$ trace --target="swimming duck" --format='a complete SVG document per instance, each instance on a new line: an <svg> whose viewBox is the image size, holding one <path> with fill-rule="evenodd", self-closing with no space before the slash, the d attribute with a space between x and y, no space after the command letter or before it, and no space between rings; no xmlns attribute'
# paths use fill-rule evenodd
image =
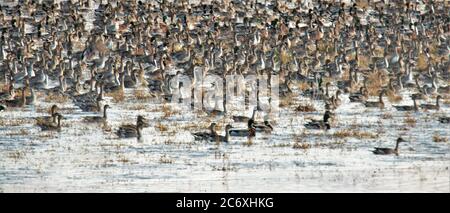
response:
<svg viewBox="0 0 450 213"><path fill-rule="evenodd" d="M436 98L436 103L435 105L431 104L421 104L421 106L420 107L424 109L433 110L438 110L440 109L440 105L439 102L442 97L443 96L439 95Z"/></svg>
<svg viewBox="0 0 450 213"><path fill-rule="evenodd" d="M120 126L116 133L120 138L128 138L137 137L138 141L142 136L141 131L145 124L143 116L138 116L137 119L136 125L129 124Z"/></svg>
<svg viewBox="0 0 450 213"><path fill-rule="evenodd" d="M327 111L324 113L323 120L312 120L309 122L305 124L304 123L305 128L310 129L323 129L327 130L331 128L330 123L329 125L329 120L331 117L331 112L329 111Z"/></svg>
<svg viewBox="0 0 450 213"><path fill-rule="evenodd" d="M388 155L393 154L397 155L399 154L398 151L399 143L407 141L402 138L403 137L399 137L396 142L396 145L394 149L390 148L383 148L375 147L375 150L371 151L375 154L380 155Z"/></svg>

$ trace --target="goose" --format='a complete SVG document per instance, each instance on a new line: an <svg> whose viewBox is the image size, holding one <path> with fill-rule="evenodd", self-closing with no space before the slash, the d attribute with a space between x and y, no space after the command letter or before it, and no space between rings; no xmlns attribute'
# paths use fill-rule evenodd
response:
<svg viewBox="0 0 450 213"><path fill-rule="evenodd" d="M265 120L263 124L256 124L254 125L256 132L264 132L269 133L273 131L273 127L268 120Z"/></svg>
<svg viewBox="0 0 450 213"><path fill-rule="evenodd" d="M394 109L395 107L397 111L418 111L418 106L417 106L415 97L412 97L413 103L414 105L413 106L407 105L396 105L398 106L393 105Z"/></svg>
<svg viewBox="0 0 450 213"><path fill-rule="evenodd" d="M256 134L256 130L254 126L254 121L253 119L249 119L248 123L248 127L245 129L239 129L231 127L230 128L228 131L230 136L245 137L253 138Z"/></svg>
<svg viewBox="0 0 450 213"><path fill-rule="evenodd" d="M450 92L450 85L446 85L448 86L441 86L437 88L437 93L449 94Z"/></svg>
<svg viewBox="0 0 450 213"><path fill-rule="evenodd" d="M56 123L52 121L48 121L40 122L38 120L37 124L41 129L43 131L60 131L61 129L61 121L63 117L61 114L57 113L54 115L57 119L57 123Z"/></svg>
<svg viewBox="0 0 450 213"><path fill-rule="evenodd" d="M427 99L427 94L426 96L423 92L422 94L421 88L418 93L414 93L410 95L410 97L415 99L418 100L423 100Z"/></svg>
<svg viewBox="0 0 450 213"><path fill-rule="evenodd" d="M440 105L439 102L441 98L442 100L442 96L440 95L439 94L436 98L436 103L435 105L431 104L421 104L420 108L421 107L423 109L434 110L438 110L440 109Z"/></svg>
<svg viewBox="0 0 450 213"><path fill-rule="evenodd" d="M56 123L57 116L57 112L58 106L56 105L52 105L49 112L50 112L50 116L45 116L36 118L36 120L38 123L42 123L51 122Z"/></svg>
<svg viewBox="0 0 450 213"><path fill-rule="evenodd" d="M385 106L382 98L385 93L385 90L382 90L379 95L379 101L367 101L363 104L367 107L373 108L376 107L380 108L384 108L384 106Z"/></svg>
<svg viewBox="0 0 450 213"><path fill-rule="evenodd" d="M225 143L229 142L229 136L230 138L229 131L232 127L230 124L226 125L225 130L225 136L220 135L215 131L216 123L212 123L209 128L210 130L210 132L201 132L193 133L195 140L203 140L211 142L225 142Z"/></svg>
<svg viewBox="0 0 450 213"><path fill-rule="evenodd" d="M397 155L399 154L398 151L399 144L402 142L406 142L407 141L402 138L403 137L399 137L396 142L396 145L394 149L390 148L383 148L375 147L375 150L371 151L375 154L378 155L388 155L393 154Z"/></svg>
<svg viewBox="0 0 450 213"><path fill-rule="evenodd" d="M24 107L26 105L26 101L25 88L21 88L21 94L22 92L21 98L18 98L10 100L3 100L2 103L8 107Z"/></svg>
<svg viewBox="0 0 450 213"><path fill-rule="evenodd" d="M145 122L143 122L144 118L144 117L139 115L137 118L137 120L136 125L129 124L120 126L116 133L116 136L117 134L119 138L131 138L135 137L139 140L142 136L141 132L145 125Z"/></svg>
<svg viewBox="0 0 450 213"><path fill-rule="evenodd" d="M217 123L211 123L209 127L208 126L209 132L200 132L192 133L193 137L194 135L195 140L205 140L216 135L217 135L215 130L216 124Z"/></svg>
<svg viewBox="0 0 450 213"><path fill-rule="evenodd" d="M47 89L48 81L48 76L42 69L37 75L31 78L30 77L29 83L30 81L30 86L35 88L42 89Z"/></svg>
<svg viewBox="0 0 450 213"><path fill-rule="evenodd" d="M34 105L36 101L36 95L34 89L28 86L26 86L24 91L26 91L27 88L29 88L30 92L30 96L26 96L25 101L25 105Z"/></svg>
<svg viewBox="0 0 450 213"><path fill-rule="evenodd" d="M216 133L214 135L210 135L210 136L204 139L205 140L210 142L214 142L218 143L222 142L227 143L229 142L230 134L229 136L229 131L232 127L229 123L225 128L225 135L223 136Z"/></svg>
<svg viewBox="0 0 450 213"><path fill-rule="evenodd" d="M86 122L93 123L97 123L101 122L105 123L107 120L107 109L111 108L110 107L107 103L103 108L103 116L99 116L85 117L84 120Z"/></svg>
<svg viewBox="0 0 450 213"><path fill-rule="evenodd" d="M327 110L324 114L323 119L324 120L312 120L309 122L305 124L304 123L305 128L310 129L320 129L329 130L331 127L329 123L329 119L331 118L331 112Z"/></svg>
<svg viewBox="0 0 450 213"><path fill-rule="evenodd" d="M251 119L255 120L253 119L255 119L255 115L257 110L257 108L255 107L252 112L252 116L250 118L246 116L233 116L232 118L234 122L247 122Z"/></svg>
<svg viewBox="0 0 450 213"><path fill-rule="evenodd" d="M367 100L368 98L368 92L366 88L365 87L361 87L359 91L360 92L354 93L349 95L350 102L363 102Z"/></svg>
<svg viewBox="0 0 450 213"><path fill-rule="evenodd" d="M0 101L5 100L11 100L15 98L15 91L13 83L12 85L11 83L7 92L1 92L0 95Z"/></svg>

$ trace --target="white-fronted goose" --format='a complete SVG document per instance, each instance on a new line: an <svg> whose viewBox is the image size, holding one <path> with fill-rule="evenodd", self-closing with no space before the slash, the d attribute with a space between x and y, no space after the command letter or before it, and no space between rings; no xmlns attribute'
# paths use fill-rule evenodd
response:
<svg viewBox="0 0 450 213"><path fill-rule="evenodd" d="M401 142L405 142L407 141L402 138L403 137L399 137L396 142L396 145L394 149L390 148L383 148L375 147L375 150L371 151L375 154L380 155L388 155L393 154L397 155L399 154L398 151L399 145Z"/></svg>
<svg viewBox="0 0 450 213"><path fill-rule="evenodd" d="M435 105L431 104L421 104L421 106L419 106L423 109L432 110L440 110L440 103L439 105L440 99L443 97L440 95L439 94L436 98L436 103Z"/></svg>
<svg viewBox="0 0 450 213"><path fill-rule="evenodd" d="M119 137L120 138L131 138L135 137L139 140L142 136L141 132L144 126L144 121L143 123L144 117L142 116L138 116L137 119L136 125L129 124L120 126L116 133Z"/></svg>
<svg viewBox="0 0 450 213"><path fill-rule="evenodd" d="M418 111L418 107L416 103L416 99L413 97L412 96L413 102L413 106L407 105L393 105L394 109L395 107L397 111Z"/></svg>
<svg viewBox="0 0 450 213"><path fill-rule="evenodd" d="M367 107L372 108L376 107L379 108L384 108L384 106L385 106L382 98L385 93L385 90L381 90L380 94L379 95L379 100L377 101L367 101L363 104Z"/></svg>
<svg viewBox="0 0 450 213"><path fill-rule="evenodd" d="M86 122L93 123L97 123L101 122L105 123L107 120L107 109L111 108L110 107L107 103L103 108L103 116L97 116L85 117L84 120Z"/></svg>
<svg viewBox="0 0 450 213"><path fill-rule="evenodd" d="M330 117L331 119L331 115L330 111L326 111L323 116L323 119L321 120L312 120L305 124L304 123L305 128L310 129L320 129L329 130L331 127L329 121Z"/></svg>

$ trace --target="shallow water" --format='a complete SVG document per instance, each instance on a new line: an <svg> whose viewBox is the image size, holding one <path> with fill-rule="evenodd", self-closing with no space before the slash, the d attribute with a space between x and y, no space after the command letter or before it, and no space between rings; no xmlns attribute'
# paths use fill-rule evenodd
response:
<svg viewBox="0 0 450 213"><path fill-rule="evenodd" d="M15 126L0 125L0 189L5 192L45 191L96 192L116 191L123 192L173 192L177 191L192 192L273 192L314 192L329 191L362 192L410 191L449 192L449 142L436 143L431 140L434 134L449 138L448 124L440 124L435 116L448 113L448 106L444 106L439 113L422 112L408 114L417 120L415 127L404 127L405 114L396 112L388 106L384 111L364 109L361 104L347 104L336 111L337 117L332 130L327 132L304 129L305 116L321 118L320 113L297 113L290 109L282 109L272 134L259 134L250 146L244 145L247 140L235 138L228 144L217 145L194 141L189 132L204 129L208 124L206 116L184 111L173 105L169 109L174 113L166 118L160 111L163 104L131 101L132 91L127 94L130 104L112 105L109 115L109 124L114 131L124 121L132 123L136 114L144 115L152 121L150 128L145 128L143 140L129 139L117 139L113 133L101 131L99 125L83 123L80 118L94 114L79 112L71 103L61 106L64 117L62 131L53 133L42 132L34 124L34 118L46 113L37 113L35 109L46 109L51 105L42 100L33 108L2 112L2 121ZM400 156L376 156L369 151L375 146L393 147L397 135L402 135L409 143L400 144ZM374 139L340 138L332 137L335 131L350 129L380 135ZM313 145L308 149L293 149L296 140ZM144 110L129 110L135 104L144 104ZM385 114L392 114L392 118L380 118ZM230 119L218 122L223 127ZM168 130L160 130L160 125L166 126Z"/></svg>
<svg viewBox="0 0 450 213"><path fill-rule="evenodd" d="M15 109L0 113L0 192L450 192L450 186L450 142L433 142L433 134L450 139L448 124L440 124L436 119L442 115L449 115L449 105L445 103L440 111L409 113L397 112L388 101L385 109L367 109L361 104L348 102L347 94L340 97L344 102L338 110L331 130L326 132L317 130L305 130L303 124L310 118L321 119L323 110L323 102L312 101L318 111L311 113L298 113L293 110L300 103L305 103L307 99L295 97L291 105L281 109L279 117L274 119L274 130L272 134L258 134L251 145L245 145L246 139L235 138L228 144L213 144L194 140L190 133L206 129L212 119L201 113L188 111L172 104L163 104L158 101L140 101L133 98L134 91L126 89L125 103L116 104L107 96L106 101L113 107L109 111L109 122L112 132L103 131L99 125L84 123L81 118L96 114L82 112L69 101L59 105L64 116L62 132L42 132L35 124L35 117L47 115L47 110L53 103L40 98L34 107ZM133 123L137 114L143 115L151 121L150 127L143 129L143 140L119 139L112 133L123 123ZM400 135L410 142L400 144L400 156L374 156L371 151L373 147L394 147L395 139ZM336 137L335 133L342 130L352 130L374 136L374 138ZM293 149L296 141L312 145L307 149ZM225 119L217 119L221 132L230 120L229 116ZM405 101L396 104L412 105L407 92L402 95ZM409 126L404 122L407 117L416 119L415 126ZM170 113L163 113L163 105ZM257 119L262 120L262 114L257 114Z"/></svg>

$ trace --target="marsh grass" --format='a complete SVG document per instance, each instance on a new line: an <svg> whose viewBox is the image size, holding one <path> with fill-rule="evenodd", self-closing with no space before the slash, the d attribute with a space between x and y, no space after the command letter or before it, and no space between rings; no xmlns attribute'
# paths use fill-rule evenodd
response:
<svg viewBox="0 0 450 213"><path fill-rule="evenodd" d="M403 100L402 96L400 95L398 95L391 91L388 91L387 94L388 100L392 103L397 103Z"/></svg>
<svg viewBox="0 0 450 213"><path fill-rule="evenodd" d="M378 137L378 135L373 133L360 131L352 129L347 129L343 130L340 130L333 133L332 137L340 138L344 138L351 137L361 139L373 139Z"/></svg>
<svg viewBox="0 0 450 213"><path fill-rule="evenodd" d="M383 119L392 119L393 117L393 115L391 113L387 112L386 112L382 114L381 117Z"/></svg>
<svg viewBox="0 0 450 213"><path fill-rule="evenodd" d="M134 93L135 98L138 100L150 100L152 97L152 95L144 90L135 90Z"/></svg>
<svg viewBox="0 0 450 213"><path fill-rule="evenodd" d="M294 143L293 148L294 149L307 149L311 148L311 144L302 142L298 142L298 141Z"/></svg>
<svg viewBox="0 0 450 213"><path fill-rule="evenodd" d="M19 126L29 123L29 120L25 119L2 119L4 118L0 119L0 126Z"/></svg>
<svg viewBox="0 0 450 213"><path fill-rule="evenodd" d="M311 103L307 103L305 104L300 104L295 110L295 111L300 112L315 112L316 110L316 109Z"/></svg>
<svg viewBox="0 0 450 213"><path fill-rule="evenodd" d="M107 97L112 97L113 102L115 103L119 103L124 101L125 99L125 95L123 91L122 90L119 90L109 93L106 94Z"/></svg>
<svg viewBox="0 0 450 213"><path fill-rule="evenodd" d="M122 155L120 155L117 160L118 162L123 163L129 163L130 161L128 158Z"/></svg>
<svg viewBox="0 0 450 213"><path fill-rule="evenodd" d="M445 136L440 136L439 133L435 132L432 138L433 140L433 142L448 142L448 138L444 137Z"/></svg>
<svg viewBox="0 0 450 213"><path fill-rule="evenodd" d="M378 96L380 92L380 88L384 85L385 85L388 79L388 78L384 72L378 70L374 72L369 74L367 77L368 77L367 90L368 88L369 95L374 96Z"/></svg>
<svg viewBox="0 0 450 213"><path fill-rule="evenodd" d="M155 125L155 129L156 128L161 132L166 132L168 129L169 128L165 125L164 125L160 122L159 122Z"/></svg>
<svg viewBox="0 0 450 213"><path fill-rule="evenodd" d="M406 115L405 120L404 118L404 122L407 126L411 127L415 127L416 126L416 122L417 122L415 118L411 117L410 115Z"/></svg>
<svg viewBox="0 0 450 213"><path fill-rule="evenodd" d="M25 129L20 129L19 131L15 132L6 133L5 135L10 136L22 136L29 135L29 132Z"/></svg>
<svg viewBox="0 0 450 213"><path fill-rule="evenodd" d="M174 162L174 160L165 154L161 156L159 160L159 163L164 164L173 164Z"/></svg>
<svg viewBox="0 0 450 213"><path fill-rule="evenodd" d="M8 158L11 158L16 160L23 159L25 156L25 152L21 151L12 151L14 152L10 152L7 154Z"/></svg>
<svg viewBox="0 0 450 213"><path fill-rule="evenodd" d="M294 99L292 97L288 96L284 97L280 97L279 106L282 107L286 107L292 105L294 103Z"/></svg>
<svg viewBox="0 0 450 213"><path fill-rule="evenodd" d="M177 112L173 110L170 105L165 104L162 106L163 118L167 118L170 117L176 113Z"/></svg>
<svg viewBox="0 0 450 213"><path fill-rule="evenodd" d="M68 96L64 95L62 95L58 93L50 92L52 93L47 94L44 99L45 102L54 103L64 103L68 101L69 100Z"/></svg>

